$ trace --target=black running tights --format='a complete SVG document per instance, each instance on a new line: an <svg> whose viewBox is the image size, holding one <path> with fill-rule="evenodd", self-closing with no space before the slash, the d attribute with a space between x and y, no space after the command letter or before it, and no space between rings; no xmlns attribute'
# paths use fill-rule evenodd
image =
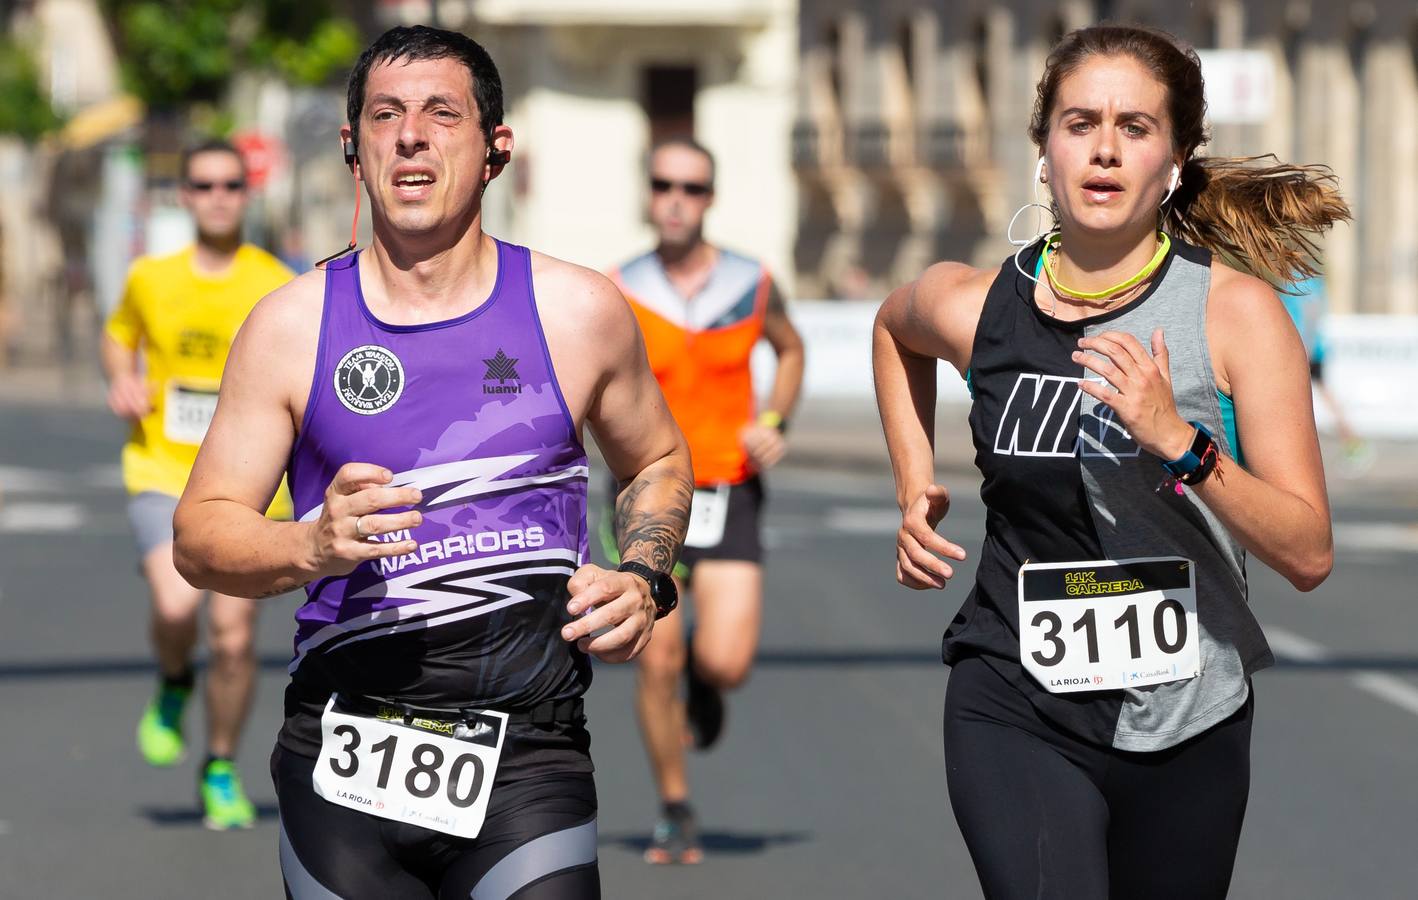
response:
<svg viewBox="0 0 1418 900"><path fill-rule="evenodd" d="M991 900L1058 898L1065 900L1218 900L1227 894L1247 802L1253 699L1225 721L1174 748L1146 753L1119 751L1082 742L1040 718L1024 696L982 659L962 659L952 670L945 703L944 739L949 797L985 894Z"/></svg>

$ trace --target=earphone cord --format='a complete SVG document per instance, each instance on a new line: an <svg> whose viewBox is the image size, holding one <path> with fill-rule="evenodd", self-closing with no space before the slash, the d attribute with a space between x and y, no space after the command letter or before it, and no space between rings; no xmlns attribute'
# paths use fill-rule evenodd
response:
<svg viewBox="0 0 1418 900"><path fill-rule="evenodd" d="M360 189L358 179L352 171L352 177L354 185L355 206L351 230L350 242L346 248L315 263L313 268L322 269L330 262L354 250L357 246L357 237L361 206L362 193Z"/></svg>

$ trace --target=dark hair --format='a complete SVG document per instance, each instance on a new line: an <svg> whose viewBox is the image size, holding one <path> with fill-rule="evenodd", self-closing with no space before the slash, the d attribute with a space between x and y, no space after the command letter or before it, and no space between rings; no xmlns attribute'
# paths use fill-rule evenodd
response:
<svg viewBox="0 0 1418 900"><path fill-rule="evenodd" d="M709 184L713 186L716 170L716 162L712 153L703 145L692 137L685 135L675 135L656 141L652 146L647 160L652 161L654 156L661 150L670 147L682 147L699 153L708 161L710 169Z"/></svg>
<svg viewBox="0 0 1418 900"><path fill-rule="evenodd" d="M182 182L186 184L189 180L191 159L199 155L209 153L228 153L236 158L241 169L243 181L248 176L245 161L238 149L230 142L224 139L216 138L209 138L188 146L181 152L179 172Z"/></svg>
<svg viewBox="0 0 1418 900"><path fill-rule="evenodd" d="M499 73L487 50L468 36L457 32L418 25L396 27L388 30L360 55L350 75L347 92L347 116L356 148L359 140L359 121L364 103L366 83L370 70L377 64L401 60L407 62L453 58L462 63L469 71L481 129L489 139L493 128L503 122L503 89Z"/></svg>
<svg viewBox="0 0 1418 900"><path fill-rule="evenodd" d="M1194 156L1211 138L1205 128L1206 103L1200 61L1195 51L1164 31L1142 26L1101 25L1074 30L1052 49L1039 85L1028 135L1042 152L1048 139L1050 119L1061 82L1091 58L1129 56L1140 63L1165 87L1174 151L1183 161L1181 182L1171 199L1165 222L1171 233L1230 259L1281 287L1315 273L1316 235L1351 214L1338 190L1336 179L1326 166L1284 164L1272 156L1206 158Z"/></svg>

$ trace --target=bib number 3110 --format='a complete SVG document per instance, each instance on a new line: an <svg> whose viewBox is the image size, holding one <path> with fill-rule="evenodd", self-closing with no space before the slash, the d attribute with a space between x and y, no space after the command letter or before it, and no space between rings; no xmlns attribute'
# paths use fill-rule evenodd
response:
<svg viewBox="0 0 1418 900"><path fill-rule="evenodd" d="M1200 671L1195 582L1192 562L1179 557L1113 560L1023 565L1019 577L1020 659L1026 670L1048 691L1055 693L1148 686L1193 677Z"/></svg>
<svg viewBox="0 0 1418 900"><path fill-rule="evenodd" d="M475 725L418 721L409 726L400 721L338 710L333 695L322 717L322 746L313 777L316 793L328 801L375 816L416 825L459 837L476 838L483 824L501 752L507 715L492 711L477 712Z"/></svg>

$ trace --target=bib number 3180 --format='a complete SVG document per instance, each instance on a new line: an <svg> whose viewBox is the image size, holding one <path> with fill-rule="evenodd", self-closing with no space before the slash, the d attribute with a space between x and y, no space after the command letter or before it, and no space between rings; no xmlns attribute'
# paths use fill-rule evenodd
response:
<svg viewBox="0 0 1418 900"><path fill-rule="evenodd" d="M1148 686L1197 676L1200 670L1193 563L1181 557L1113 560L1023 565L1019 577L1020 659L1025 668L1048 691L1055 693Z"/></svg>
<svg viewBox="0 0 1418 900"><path fill-rule="evenodd" d="M322 746L313 777L316 793L328 801L375 816L416 825L459 837L476 838L483 824L501 752L507 716L490 710L476 713L476 727L416 720L416 724L337 710L333 695L322 717Z"/></svg>

